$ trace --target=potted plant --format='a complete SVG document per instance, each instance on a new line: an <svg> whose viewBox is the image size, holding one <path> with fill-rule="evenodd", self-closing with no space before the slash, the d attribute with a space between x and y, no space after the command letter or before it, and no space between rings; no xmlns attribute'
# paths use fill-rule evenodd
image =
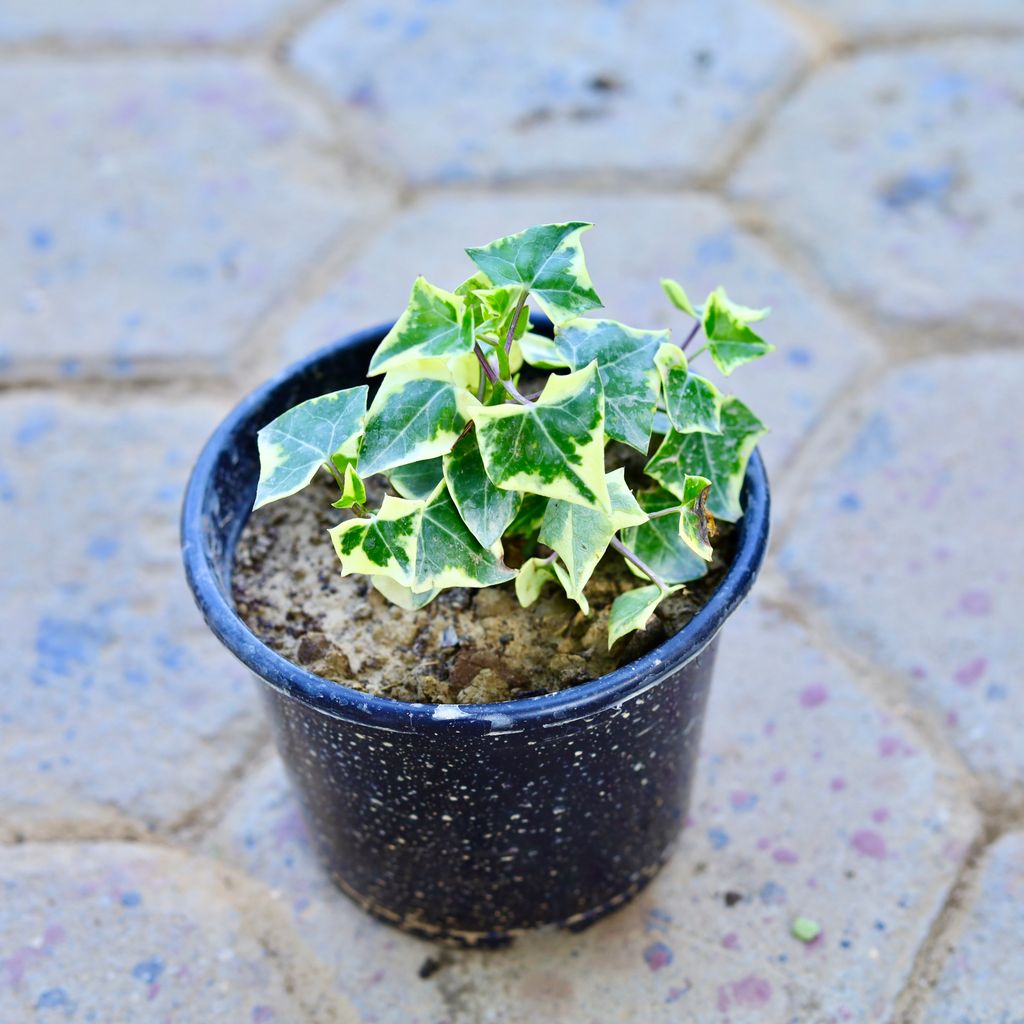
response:
<svg viewBox="0 0 1024 1024"><path fill-rule="evenodd" d="M467 251L476 271L450 293L417 278L406 309L393 325L357 333L299 363L243 401L218 429L198 459L185 499L181 540L189 583L212 631L260 678L279 748L321 856L339 886L371 913L417 934L468 944L495 944L538 924L584 925L628 900L656 873L683 824L719 629L750 588L765 553L769 507L766 477L755 447L765 428L747 406L690 367L702 355L724 374L772 349L751 327L769 311L735 305L719 287L696 307L675 281L661 282L670 301L693 321L679 345L664 331L642 330L584 315L600 306L579 241L588 223L545 224ZM316 541L330 507L329 536ZM530 300L546 315L530 317Z"/></svg>

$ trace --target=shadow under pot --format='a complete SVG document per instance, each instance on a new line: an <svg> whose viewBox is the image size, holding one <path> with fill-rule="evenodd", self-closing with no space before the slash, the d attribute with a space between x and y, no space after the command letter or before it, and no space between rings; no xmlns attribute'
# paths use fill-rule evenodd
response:
<svg viewBox="0 0 1024 1024"><path fill-rule="evenodd" d="M769 519L768 484L758 453L749 462L741 500L745 513L737 525L735 554L717 590L682 630L654 650L608 675L553 694L482 705L413 704L375 697L313 675L267 648L250 630L232 606L231 578L234 550L247 520L258 480L257 430L305 399L364 382L370 355L388 329L386 325L350 336L300 362L247 397L221 424L199 457L186 492L182 523L183 558L193 594L212 632L259 678L278 748L301 805L318 853L338 886L371 914L417 935L470 945L498 945L526 929L547 925L581 928L623 904L644 887L665 861L685 821L719 632L751 587L765 554Z"/></svg>

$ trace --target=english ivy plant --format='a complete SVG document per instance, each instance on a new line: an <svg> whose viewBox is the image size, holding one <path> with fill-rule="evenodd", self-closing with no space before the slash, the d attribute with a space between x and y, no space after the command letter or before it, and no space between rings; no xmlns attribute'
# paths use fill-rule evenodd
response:
<svg viewBox="0 0 1024 1024"><path fill-rule="evenodd" d="M334 505L355 513L329 532L344 574L365 573L382 595L409 610L423 607L445 588L514 584L520 603L528 607L550 581L589 614L585 587L609 548L641 582L615 599L609 616L608 645L646 624L661 600L708 571L716 519L733 522L742 514L739 497L747 463L765 427L748 407L692 368L704 352L723 376L773 350L753 328L770 310L738 306L718 287L698 307L673 279L660 282L669 300L693 322L680 345L666 331L642 330L608 319L583 316L602 305L586 267L580 238L590 223L544 224L466 251L477 270L450 292L417 278L407 307L371 358L369 374L383 377L370 405L365 385L307 400L266 425L257 435L261 470L254 508L288 496L309 484L320 470L332 475L341 493ZM607 448L612 441L633 448L646 459L643 482L633 489ZM532 299L555 326L552 339L530 331L528 302ZM384 478L384 497L376 509L367 508L366 477ZM527 557L518 569L507 566L504 553L510 538ZM533 394L521 381L529 366L539 389Z"/></svg>

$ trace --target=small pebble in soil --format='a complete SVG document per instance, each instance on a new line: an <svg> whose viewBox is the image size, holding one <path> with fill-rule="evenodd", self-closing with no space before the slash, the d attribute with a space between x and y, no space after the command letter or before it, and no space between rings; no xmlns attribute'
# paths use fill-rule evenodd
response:
<svg viewBox="0 0 1024 1024"><path fill-rule="evenodd" d="M451 648L459 645L459 637L455 629L449 625L443 630L441 638L441 648Z"/></svg>
<svg viewBox="0 0 1024 1024"><path fill-rule="evenodd" d="M800 941L806 943L814 941L819 935L821 931L821 927L816 921L802 916L798 916L793 921L791 925L791 932L794 937Z"/></svg>

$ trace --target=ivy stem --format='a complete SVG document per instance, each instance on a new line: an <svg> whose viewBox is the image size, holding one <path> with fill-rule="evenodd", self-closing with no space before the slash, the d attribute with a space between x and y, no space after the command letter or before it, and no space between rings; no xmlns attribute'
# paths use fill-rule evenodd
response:
<svg viewBox="0 0 1024 1024"><path fill-rule="evenodd" d="M697 321L693 326L691 330L681 345L681 349L684 353L690 344L696 336L701 326L701 322Z"/></svg>
<svg viewBox="0 0 1024 1024"><path fill-rule="evenodd" d="M331 458L322 463L329 471L338 485L343 494L345 486L344 478Z"/></svg>
<svg viewBox="0 0 1024 1024"><path fill-rule="evenodd" d="M652 519L680 513L686 508L685 504L661 510L647 513L649 519Z"/></svg>
<svg viewBox="0 0 1024 1024"><path fill-rule="evenodd" d="M477 341L474 345L474 353L483 370L488 380L493 384L498 380L498 375L481 348Z"/></svg>
<svg viewBox="0 0 1024 1024"><path fill-rule="evenodd" d="M610 545L650 579L661 590L665 591L669 589L665 581L630 549L623 544L617 537L612 537Z"/></svg>
<svg viewBox="0 0 1024 1024"><path fill-rule="evenodd" d="M689 357L690 364L706 350L708 346L706 344L699 349Z"/></svg>
<svg viewBox="0 0 1024 1024"><path fill-rule="evenodd" d="M519 318L529 293L524 289L521 294L515 307L507 332L504 345L504 350L507 356L510 352Z"/></svg>
<svg viewBox="0 0 1024 1024"><path fill-rule="evenodd" d="M500 382L508 394L518 403L525 406L533 406L535 403L520 393L511 380L500 379Z"/></svg>

